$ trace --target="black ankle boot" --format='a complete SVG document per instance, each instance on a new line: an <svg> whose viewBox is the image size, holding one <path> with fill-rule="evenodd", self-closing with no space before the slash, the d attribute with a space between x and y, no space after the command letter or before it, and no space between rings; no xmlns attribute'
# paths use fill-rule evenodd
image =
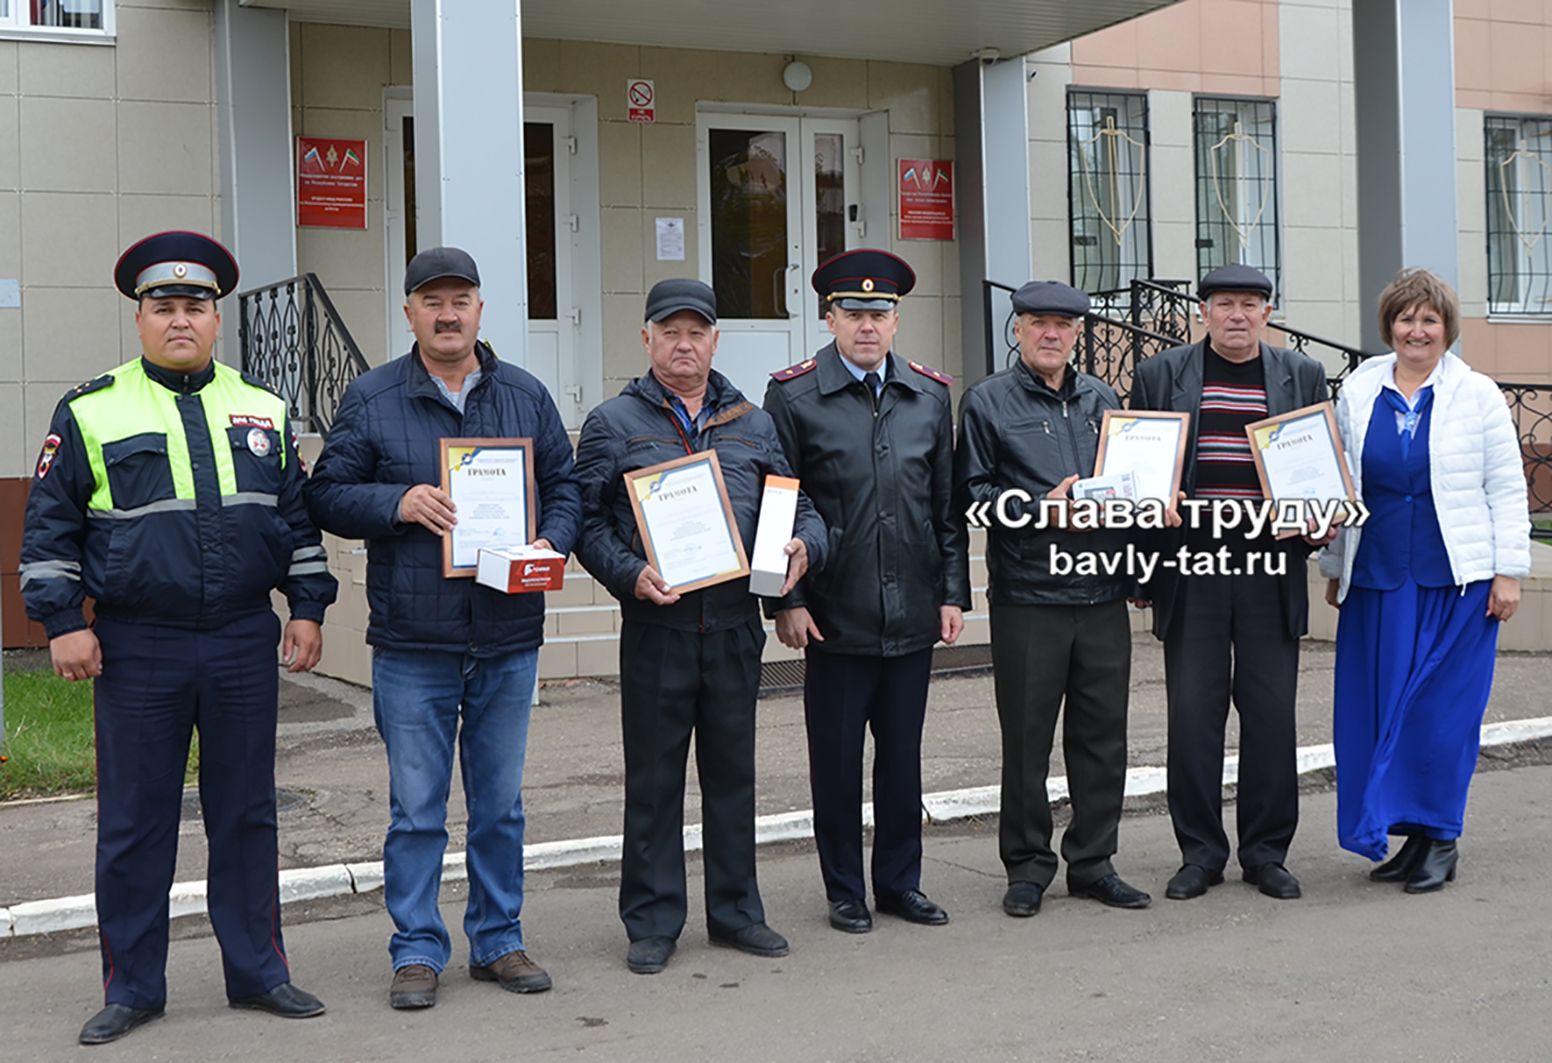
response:
<svg viewBox="0 0 1552 1063"><path fill-rule="evenodd" d="M1425 893L1441 890L1446 882L1455 880L1458 860L1457 842L1432 840L1426 852L1408 878L1404 888L1406 893Z"/></svg>
<svg viewBox="0 0 1552 1063"><path fill-rule="evenodd" d="M1404 882L1409 878L1419 862L1428 850L1429 839L1423 834L1412 834L1407 837L1403 845L1395 855L1369 872L1369 879L1378 882Z"/></svg>

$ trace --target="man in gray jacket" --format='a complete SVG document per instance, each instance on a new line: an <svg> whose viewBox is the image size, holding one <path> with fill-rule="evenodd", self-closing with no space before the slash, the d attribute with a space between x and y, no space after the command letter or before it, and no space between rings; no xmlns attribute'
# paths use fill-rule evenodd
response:
<svg viewBox="0 0 1552 1063"><path fill-rule="evenodd" d="M1053 571L1053 560L1086 552L1122 552L1126 546L1120 532L1102 529L1087 532L1040 526L1040 509L1034 502L1022 508L1030 523L1018 529L993 525L988 534L987 556L994 679L1003 754L999 844L1009 883L1002 907L1012 917L1035 916L1058 867L1046 784L1056 722L1065 705L1063 742L1073 816L1061 842L1069 892L1116 908L1144 908L1152 898L1123 881L1112 866L1123 802L1131 639L1126 600L1130 582L1125 574L1079 576ZM1093 471L1103 413L1121 404L1105 382L1071 368L1069 361L1090 302L1086 294L1059 282L1029 282L1012 295L1020 354L1016 364L977 383L963 397L954 477L961 506L997 500L1005 489L1020 488L1036 499L1065 500L1074 482Z"/></svg>

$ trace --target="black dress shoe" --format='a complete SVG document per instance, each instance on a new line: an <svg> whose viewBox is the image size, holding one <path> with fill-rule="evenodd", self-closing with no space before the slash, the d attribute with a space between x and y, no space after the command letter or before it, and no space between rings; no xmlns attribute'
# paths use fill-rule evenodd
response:
<svg viewBox="0 0 1552 1063"><path fill-rule="evenodd" d="M864 902L859 900L832 901L829 906L829 923L832 928L849 933L858 934L870 932L873 927L872 917Z"/></svg>
<svg viewBox="0 0 1552 1063"><path fill-rule="evenodd" d="M140 1009L118 1004L109 1004L87 1021L79 1034L79 1042L84 1045L105 1044L121 1038L138 1026L164 1014L164 1008Z"/></svg>
<svg viewBox="0 0 1552 1063"><path fill-rule="evenodd" d="M1422 858L1427 853L1429 846L1429 839L1421 834L1409 835L1399 851L1389 859L1370 871L1369 878L1377 882L1404 882L1409 878Z"/></svg>
<svg viewBox="0 0 1552 1063"><path fill-rule="evenodd" d="M1069 894L1075 897L1094 899L1110 907L1128 909L1140 909L1148 907L1151 903L1150 895L1129 885L1114 872L1084 887L1069 887Z"/></svg>
<svg viewBox="0 0 1552 1063"><path fill-rule="evenodd" d="M1187 863L1183 865L1167 883L1165 895L1168 899L1183 900L1203 896L1209 888L1220 884L1225 880L1221 870L1210 870L1199 865Z"/></svg>
<svg viewBox="0 0 1552 1063"><path fill-rule="evenodd" d="M709 933L709 941L714 946L730 948L753 955L771 958L786 956L789 951L789 944L784 937L763 923L756 923L729 934Z"/></svg>
<svg viewBox="0 0 1552 1063"><path fill-rule="evenodd" d="M1298 899L1303 894L1299 882L1283 865L1275 863L1268 863L1252 868L1245 868L1242 877L1245 882L1257 885L1261 894L1278 899Z"/></svg>
<svg viewBox="0 0 1552 1063"><path fill-rule="evenodd" d="M284 1018L301 1019L314 1017L324 1013L326 1007L319 999L287 982L283 983L260 995L230 1001L231 1007L261 1010Z"/></svg>
<svg viewBox="0 0 1552 1063"><path fill-rule="evenodd" d="M876 899L876 907L879 912L894 915L907 921L921 925L938 926L946 924L949 920L948 913L918 890L911 890L895 896L879 895Z"/></svg>
<svg viewBox="0 0 1552 1063"><path fill-rule="evenodd" d="M631 972L639 974L654 974L663 971L676 948L676 940L666 937L651 937L630 942L626 963Z"/></svg>
<svg viewBox="0 0 1552 1063"><path fill-rule="evenodd" d="M1458 860L1458 849L1455 841L1430 840L1428 849L1408 878L1404 887L1405 892L1412 894L1433 892L1442 889L1445 883L1455 879Z"/></svg>
<svg viewBox="0 0 1552 1063"><path fill-rule="evenodd" d="M1003 898L1002 907L1007 915L1019 918L1028 918L1038 914L1042 903L1044 888L1038 883L1023 881L1011 883Z"/></svg>

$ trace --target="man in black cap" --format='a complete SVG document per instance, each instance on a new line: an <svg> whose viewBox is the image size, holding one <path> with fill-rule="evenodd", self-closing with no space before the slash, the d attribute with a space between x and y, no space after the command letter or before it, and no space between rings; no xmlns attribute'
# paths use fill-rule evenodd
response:
<svg viewBox="0 0 1552 1063"><path fill-rule="evenodd" d="M878 910L923 925L944 925L949 915L921 892L921 745L933 646L957 640L970 599L965 527L952 502L952 407L948 375L892 353L900 297L911 291L916 277L908 264L886 251L863 249L841 253L820 266L811 279L835 339L812 358L774 374L764 400L791 465L829 528L830 555L823 568L771 608L782 643L806 653L804 698L816 840L832 928L856 934L872 930L862 859L862 766L865 734L871 727L874 745L872 885Z"/></svg>
<svg viewBox="0 0 1552 1063"><path fill-rule="evenodd" d="M536 546L566 554L574 547L581 503L567 434L551 396L535 376L499 358L478 336L482 307L476 264L462 249L441 246L418 253L407 266L405 312L416 338L411 352L359 377L347 387L307 491L307 502L318 524L341 537L366 540L374 714L388 757L392 818L384 845L384 900L397 930L388 944L394 971L388 1003L399 1010L434 1006L440 974L451 957L451 942L437 903L446 841L445 819L454 753L458 749L468 812L467 855L469 886L465 920L471 977L519 994L551 989L552 979L526 952L522 928L524 815L520 790L544 621L543 594L506 594L467 579L443 577L443 544L458 519L452 498L440 488L440 439L462 437L532 439Z"/></svg>
<svg viewBox="0 0 1552 1063"><path fill-rule="evenodd" d="M1244 879L1275 899L1297 899L1301 886L1284 864L1298 819L1295 716L1299 639L1307 629L1306 559L1314 544L1302 538L1276 540L1268 528L1253 540L1234 530L1221 542L1199 520L1161 535L1161 551L1229 549L1231 572L1186 576L1176 567L1159 566L1142 594L1154 608L1153 632L1164 644L1168 714L1168 803L1184 863L1165 889L1169 899L1193 899L1220 882L1231 851L1222 820L1221 784L1226 721L1231 698L1239 714L1241 735L1237 794L1238 854ZM1201 311L1209 334L1198 343L1177 347L1143 361L1135 370L1131 408L1187 412L1192 416L1182 489L1186 495L1222 507L1248 507L1263 497L1244 427L1251 422L1327 400L1328 390L1324 369L1308 356L1261 342L1272 311L1273 284L1256 269L1236 264L1213 269L1200 282ZM1267 574L1277 553L1286 554L1282 575ZM1261 563L1252 572L1245 560L1253 552Z"/></svg>
<svg viewBox="0 0 1552 1063"><path fill-rule="evenodd" d="M1063 715L1063 746L1073 812L1061 846L1070 894L1120 908L1144 908L1152 898L1123 881L1113 868L1124 796L1131 637L1126 598L1132 581L1125 574L1063 575L1051 571L1055 553L1123 553L1124 533L1104 529L1084 532L1034 524L1042 511L1026 504L1030 525L1015 529L994 524L988 531L987 558L995 691L1002 738L1002 777L998 848L1010 882L1002 903L1007 915L1035 916L1057 869L1047 778L1057 717ZM1104 411L1121 407L1110 385L1069 365L1089 304L1088 294L1058 282L1031 281L1012 294L1019 361L975 384L963 397L955 470L958 506L997 501L1007 489L1022 489L1035 499L1066 500L1075 481L1093 471Z"/></svg>
<svg viewBox="0 0 1552 1063"><path fill-rule="evenodd" d="M747 577L681 592L648 564L623 474L698 452L715 451L739 534L751 550L766 476L791 476L770 419L711 366L718 339L714 294L700 281L673 278L654 285L647 298L642 340L651 368L587 416L578 444L577 471L583 493L583 525L577 552L586 569L621 603L620 669L626 800L619 906L630 942L626 965L637 974L664 970L687 918L683 831L686 758L693 733L702 795L706 913L710 942L766 958L787 954L787 939L767 926L755 873L754 798L755 705L765 635ZM806 496L800 494L794 536L785 547L789 560L785 591L825 558L825 531Z"/></svg>
<svg viewBox="0 0 1552 1063"><path fill-rule="evenodd" d="M137 304L135 319L143 356L72 390L58 406L39 458L27 504L19 577L29 616L45 626L55 673L70 681L94 679L98 798L96 894L105 1004L79 1034L83 1044L112 1042L165 1010L169 891L173 878L191 731L200 733L199 799L209 846L208 911L222 954L226 993L232 1005L300 1019L323 1013L321 1001L292 985L280 927L274 764L278 703L277 642L289 672L309 671L322 655L321 621L337 590L321 542L302 501L303 469L284 401L265 386L212 359L221 321L216 301L236 288L238 266L223 246L195 232L166 232L147 237L124 252L115 270L116 287ZM286 595L292 617L282 631L270 601L277 587ZM95 622L89 627L81 608L87 595L95 600Z"/></svg>

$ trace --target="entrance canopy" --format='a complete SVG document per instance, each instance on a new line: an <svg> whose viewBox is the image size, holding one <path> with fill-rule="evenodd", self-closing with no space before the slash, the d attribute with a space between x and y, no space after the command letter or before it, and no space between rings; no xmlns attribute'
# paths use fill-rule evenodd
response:
<svg viewBox="0 0 1552 1063"><path fill-rule="evenodd" d="M996 49L1003 59L1044 48L1168 5L1175 0L1087 0L1082 4L1056 0L964 0L948 5L939 0L859 0L838 4L830 0L791 0L774 7L765 0L654 0L629 4L620 0L525 0L522 6L523 36L698 49L842 57L953 66L986 49ZM409 0L252 0L251 6L287 9L295 20L409 29L411 24Z"/></svg>

